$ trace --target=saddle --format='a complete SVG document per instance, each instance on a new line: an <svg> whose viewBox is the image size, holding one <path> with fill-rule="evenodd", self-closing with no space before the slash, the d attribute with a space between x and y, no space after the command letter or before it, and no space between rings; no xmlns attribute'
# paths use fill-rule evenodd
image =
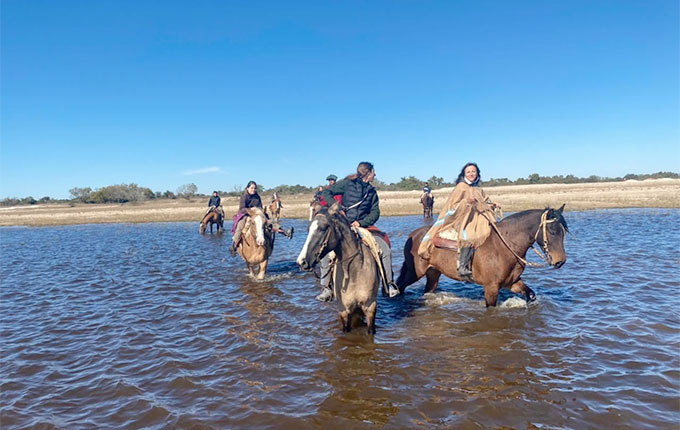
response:
<svg viewBox="0 0 680 430"><path fill-rule="evenodd" d="M459 240L457 231L452 228L450 229L444 230L437 233L432 240L433 244L436 248L458 251Z"/></svg>

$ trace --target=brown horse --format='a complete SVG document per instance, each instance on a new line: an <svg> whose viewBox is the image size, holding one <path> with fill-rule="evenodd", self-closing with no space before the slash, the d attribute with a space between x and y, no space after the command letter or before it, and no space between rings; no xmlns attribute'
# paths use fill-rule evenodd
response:
<svg viewBox="0 0 680 430"><path fill-rule="evenodd" d="M217 233L224 229L223 224L223 217L221 212L215 208L211 208L205 215L201 221L200 224L199 230L201 234L204 234L209 223L210 227L210 232L213 233L213 225L217 223Z"/></svg>
<svg viewBox="0 0 680 430"><path fill-rule="evenodd" d="M420 201L423 207L423 214L424 218L432 218L433 212L434 197L429 193L423 193L420 199Z"/></svg>
<svg viewBox="0 0 680 430"><path fill-rule="evenodd" d="M486 241L476 249L472 265L473 280L484 287L486 306L496 306L497 298L500 288L508 288L515 293L523 293L528 301L535 300L535 293L520 279L527 263L525 259L526 252L535 242L539 244L545 255L546 263L555 268L559 268L567 261L564 249L564 237L568 229L562 214L564 205L560 209L530 210L511 215L495 225ZM397 284L401 293L409 286L424 276L428 277L424 293L435 291L442 273L452 279L461 280L457 270L458 255L456 250L438 248L434 248L429 261L421 258L417 253L421 240L430 227L424 226L412 232L407 239L404 249L405 258Z"/></svg>
<svg viewBox="0 0 680 430"><path fill-rule="evenodd" d="M329 208L322 208L314 216L304 245L297 259L297 263L304 270L311 271L316 264L327 254L332 251L336 254L332 273L332 282L335 296L338 302L341 324L344 331L351 331L353 317L364 315L369 335L375 332L375 319L377 308L377 296L379 284L379 274L376 261L368 247L357 236L351 229L347 218L338 212L340 206L336 203Z"/></svg>
<svg viewBox="0 0 680 430"><path fill-rule="evenodd" d="M258 208L249 208L248 213L249 217L246 218L240 242L237 248L238 253L246 263L251 276L255 276L260 280L264 278L269 258L273 251L275 236L271 226L262 210ZM256 276L255 271L255 266L260 266Z"/></svg>

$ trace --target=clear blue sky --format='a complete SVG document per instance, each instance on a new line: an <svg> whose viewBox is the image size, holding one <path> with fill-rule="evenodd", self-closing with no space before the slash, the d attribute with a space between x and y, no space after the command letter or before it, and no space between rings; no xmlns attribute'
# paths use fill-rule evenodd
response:
<svg viewBox="0 0 680 430"><path fill-rule="evenodd" d="M133 182L156 191L175 190L181 185L194 182L202 193L233 189L253 179L269 188L281 184L318 185L330 172L340 176L353 172L359 160L373 161L379 180L392 183L409 174L424 179L434 175L453 181L464 162L477 161L486 179L565 174L611 176L667 170L680 172L678 4L677 0L491 1L209 1L3 0L1 14L1 120L0 197L68 198L71 187L96 187Z"/></svg>

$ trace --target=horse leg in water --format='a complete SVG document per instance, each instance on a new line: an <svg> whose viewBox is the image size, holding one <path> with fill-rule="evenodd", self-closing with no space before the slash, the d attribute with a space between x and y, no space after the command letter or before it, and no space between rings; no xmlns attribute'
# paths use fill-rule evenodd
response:
<svg viewBox="0 0 680 430"><path fill-rule="evenodd" d="M404 261L401 268L399 276L396 282L397 285L401 294L403 294L406 288L420 279L423 276L418 276L416 265L415 258L412 252L413 244L413 238L408 238L404 250Z"/></svg>
<svg viewBox="0 0 680 430"><path fill-rule="evenodd" d="M523 280L520 279L512 285L510 289L512 293L520 294L524 294L526 301L529 302L535 301L536 297L534 291L525 284Z"/></svg>
<svg viewBox="0 0 680 430"><path fill-rule="evenodd" d="M257 277L258 280L260 280L264 279L265 274L267 266L268 266L268 260L265 260L259 264L259 271Z"/></svg>
<svg viewBox="0 0 680 430"><path fill-rule="evenodd" d="M351 314L352 313L347 310L345 310L339 313L341 324L341 328L344 332L348 332L351 331Z"/></svg>
<svg viewBox="0 0 680 430"><path fill-rule="evenodd" d="M486 307L493 306L495 307L497 304L497 300L500 287L496 284L492 285L484 285L484 293L485 297Z"/></svg>
<svg viewBox="0 0 680 430"><path fill-rule="evenodd" d="M426 280L427 280L425 288L424 293L430 293L435 291L438 285L439 279L442 273L433 268L429 268L426 273Z"/></svg>
<svg viewBox="0 0 680 430"><path fill-rule="evenodd" d="M373 302L370 306L362 306L362 309L365 315L367 326L367 330L368 334L376 334L375 321L376 311L377 307L377 303Z"/></svg>

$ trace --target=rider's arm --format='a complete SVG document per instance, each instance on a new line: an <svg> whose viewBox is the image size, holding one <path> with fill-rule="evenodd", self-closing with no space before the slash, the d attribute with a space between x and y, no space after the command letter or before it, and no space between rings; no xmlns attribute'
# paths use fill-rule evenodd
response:
<svg viewBox="0 0 680 430"><path fill-rule="evenodd" d="M326 205L330 205L330 204L334 203L333 195L334 196L339 194L343 196L347 186L348 181L344 179L337 182L333 185L323 190L322 195L323 201L325 201Z"/></svg>
<svg viewBox="0 0 680 430"><path fill-rule="evenodd" d="M246 208L248 198L248 194L246 193L244 193L241 197L239 203L239 212L246 214L247 212L247 206Z"/></svg>

